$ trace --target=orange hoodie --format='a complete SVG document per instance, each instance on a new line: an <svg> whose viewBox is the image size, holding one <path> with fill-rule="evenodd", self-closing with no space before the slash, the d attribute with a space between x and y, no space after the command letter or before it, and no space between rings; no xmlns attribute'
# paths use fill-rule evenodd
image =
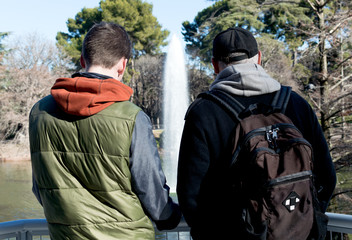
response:
<svg viewBox="0 0 352 240"><path fill-rule="evenodd" d="M72 115L83 116L90 116L95 114L116 102L129 100L133 92L131 88L124 84L112 78L106 79L99 79L83 77L76 77L72 78L58 78L51 89L51 94L61 109L67 113Z"/></svg>

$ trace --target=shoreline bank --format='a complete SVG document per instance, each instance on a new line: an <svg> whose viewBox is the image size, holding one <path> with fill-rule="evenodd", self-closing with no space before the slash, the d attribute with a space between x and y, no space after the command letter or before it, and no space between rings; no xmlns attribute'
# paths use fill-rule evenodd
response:
<svg viewBox="0 0 352 240"><path fill-rule="evenodd" d="M19 162L30 161L30 155L29 144L8 143L0 143L0 163L3 162Z"/></svg>

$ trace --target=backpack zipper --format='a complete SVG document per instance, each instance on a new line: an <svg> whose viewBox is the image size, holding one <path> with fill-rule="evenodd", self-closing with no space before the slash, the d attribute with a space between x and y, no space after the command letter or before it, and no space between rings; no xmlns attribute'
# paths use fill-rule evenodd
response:
<svg viewBox="0 0 352 240"><path fill-rule="evenodd" d="M267 182L264 187L269 188L276 187L274 186L295 182L302 180L308 179L312 177L313 176L312 171L308 170L306 171L304 171L288 175L276 178Z"/></svg>
<svg viewBox="0 0 352 240"><path fill-rule="evenodd" d="M249 140L256 136L261 135L266 136L268 130L276 129L283 130L289 128L293 129L300 133L302 135L301 131L294 125L289 123L277 123L279 124L270 125L268 126L255 129L246 134L243 141L241 143L236 149L233 155L230 164L231 168L235 165L238 160L238 156L241 151L242 147L246 145ZM295 142L301 142L306 144L310 147L312 146L311 145L306 139L302 138L297 138L290 141Z"/></svg>

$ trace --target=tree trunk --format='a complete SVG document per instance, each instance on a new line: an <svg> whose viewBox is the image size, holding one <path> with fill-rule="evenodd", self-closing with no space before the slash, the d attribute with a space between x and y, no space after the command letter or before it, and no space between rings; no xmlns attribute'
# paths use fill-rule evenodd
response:
<svg viewBox="0 0 352 240"><path fill-rule="evenodd" d="M346 124L345 121L345 110L344 112L345 106L345 98L342 98L341 101L342 110L341 113L341 139L345 139ZM340 56L340 60L342 63L344 59L343 58L343 38L341 33L341 39ZM344 66L341 66L341 72L340 74L342 80L344 77ZM341 82L341 92L345 91L344 90L344 82Z"/></svg>
<svg viewBox="0 0 352 240"><path fill-rule="evenodd" d="M319 27L320 31L319 38L319 45L320 67L320 74L319 78L320 86L320 110L321 124L326 140L330 146L330 122L328 118L329 108L326 104L328 96L328 86L327 77L328 79L327 56L325 46L326 37L326 33L324 29L324 14L322 6L317 6L317 13L319 20Z"/></svg>

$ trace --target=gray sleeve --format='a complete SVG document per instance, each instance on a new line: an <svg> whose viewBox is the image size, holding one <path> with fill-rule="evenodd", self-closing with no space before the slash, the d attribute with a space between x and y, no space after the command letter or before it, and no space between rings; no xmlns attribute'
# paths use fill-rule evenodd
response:
<svg viewBox="0 0 352 240"><path fill-rule="evenodd" d="M140 111L137 116L133 133L130 151L130 167L132 179L132 188L139 198L147 214L155 221L168 219L173 214L173 202L169 195L169 188L166 183L166 179L161 166L161 163L155 139L152 130L152 126L149 117L142 111Z"/></svg>

